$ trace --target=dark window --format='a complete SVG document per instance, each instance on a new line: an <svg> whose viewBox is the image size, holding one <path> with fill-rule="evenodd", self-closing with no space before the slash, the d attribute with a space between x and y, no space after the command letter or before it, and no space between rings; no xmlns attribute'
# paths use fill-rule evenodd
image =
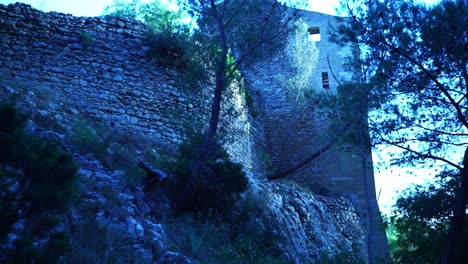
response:
<svg viewBox="0 0 468 264"><path fill-rule="evenodd" d="M328 73L326 72L322 72L322 80L323 88L330 88L329 83Z"/></svg>
<svg viewBox="0 0 468 264"><path fill-rule="evenodd" d="M320 32L320 28L318 27L309 27L308 30L310 36L310 40L311 39L316 42L321 40Z"/></svg>

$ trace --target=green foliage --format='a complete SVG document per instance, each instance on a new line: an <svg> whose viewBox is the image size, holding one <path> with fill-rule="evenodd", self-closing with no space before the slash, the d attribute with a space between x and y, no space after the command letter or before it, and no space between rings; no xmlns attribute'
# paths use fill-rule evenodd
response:
<svg viewBox="0 0 468 264"><path fill-rule="evenodd" d="M445 244L452 213L454 208L455 194L460 188L460 178L459 174L452 171L448 171L438 175L438 183L425 186L417 186L413 189L408 189L403 196L398 199L389 221L389 227L386 232L391 231L396 240L391 243L393 260L397 263L439 263L441 259ZM462 244L457 246L461 249L466 248L468 239L468 225L466 215L463 235ZM465 263L468 259L468 253L464 250L459 258L460 263Z"/></svg>
<svg viewBox="0 0 468 264"><path fill-rule="evenodd" d="M218 144L215 146L215 153L210 160L208 159L201 173L193 178L192 171L192 167L199 156L199 152L203 142L203 137L198 134L189 140L181 144L179 148L180 152L174 160L166 160L164 165L173 175L169 188L169 197L175 204L188 187L193 195L193 201L190 202L192 211L207 211L211 209L221 212L225 212L230 210L241 193L245 191L248 185L248 181L246 176L242 169L242 166L231 161L225 150Z"/></svg>
<svg viewBox="0 0 468 264"><path fill-rule="evenodd" d="M80 41L84 48L87 49L93 41L94 40L93 36L88 32L89 31L83 30L80 35Z"/></svg>
<svg viewBox="0 0 468 264"><path fill-rule="evenodd" d="M109 143L109 139L104 137L95 129L89 125L86 125L83 121L77 120L73 128L72 132L67 141L72 145L80 152L84 154L93 153L96 157L100 158L106 156L106 149Z"/></svg>
<svg viewBox="0 0 468 264"><path fill-rule="evenodd" d="M165 4L158 0L143 3L139 0L126 1L124 0L115 0L113 5L109 5L106 9L105 14L115 16L141 20L148 25L149 30L144 43L149 47L148 55L154 58L160 63L166 66L177 69L183 75L179 82L190 87L198 87L200 81L207 80L208 76L206 69L207 58L205 58L209 49L209 44L205 44L203 39L207 37L192 31L187 14L181 11L172 10Z"/></svg>
<svg viewBox="0 0 468 264"><path fill-rule="evenodd" d="M170 30L165 29L160 31L151 31L146 39L146 43L150 48L148 55L154 57L161 63L175 67L181 69L185 69L189 66L190 60L189 54L187 52L190 47L194 44L193 40L190 35L179 32L173 32Z"/></svg>
<svg viewBox="0 0 468 264"><path fill-rule="evenodd" d="M67 234L59 226L64 214L75 200L77 196L76 184L77 180L76 174L77 168L70 155L64 152L58 142L28 134L25 130L26 117L20 113L13 105L1 103L0 108L0 167L0 211L2 216L0 220L0 243L12 245L0 257L0 261L8 263L16 263L20 258L26 262L37 262L46 263L55 262L68 248Z"/></svg>
<svg viewBox="0 0 468 264"><path fill-rule="evenodd" d="M282 251L278 248L279 242L277 222L272 219L273 216L267 214L267 197L260 194L254 194L249 192L240 200L236 214L232 216L228 221L230 224L230 231L231 243L224 245L215 254L218 262L223 263L289 263L285 258Z"/></svg>
<svg viewBox="0 0 468 264"><path fill-rule="evenodd" d="M274 167L273 160L272 162L270 155L266 152L262 151L258 154L261 161L262 161L266 168L266 172L265 173L266 175L270 175L276 173L277 171L278 170Z"/></svg>
<svg viewBox="0 0 468 264"><path fill-rule="evenodd" d="M239 90L240 94L248 109L250 114L254 117L255 117L258 115L258 111L256 107L255 106L253 97L251 93L245 86L242 80L239 84Z"/></svg>
<svg viewBox="0 0 468 264"><path fill-rule="evenodd" d="M294 74L283 81L287 89L287 94L289 98L299 104L299 99L303 99L306 93L313 91L312 89L317 87L310 87L310 79L317 65L318 61L319 50L316 47L315 42L309 39L308 26L301 17L294 24L295 28L293 33L293 37L287 44L288 58Z"/></svg>
<svg viewBox="0 0 468 264"><path fill-rule="evenodd" d="M356 253L358 251L356 250L343 250L338 253L334 255L323 254L321 259L319 263L322 264L363 264L367 263L365 259L363 259L360 255Z"/></svg>
<svg viewBox="0 0 468 264"><path fill-rule="evenodd" d="M255 195L249 193L236 204L234 212L223 218L212 211L205 215L199 215L193 218L191 215L179 216L166 223L166 232L171 242L173 248L177 251L193 257L202 263L237 263L241 264L248 263L270 263L275 264L284 263L288 263L277 248L278 242L278 238L274 231L276 228L272 223L270 218L265 215L266 201L264 197Z"/></svg>
<svg viewBox="0 0 468 264"><path fill-rule="evenodd" d="M65 259L65 263L149 263L149 261L144 261L141 255L133 248L133 244L127 242L129 238L125 236L125 230L105 220L97 221L93 213L92 216L86 216L80 219L79 223L74 226L70 235L73 246L70 250Z"/></svg>
<svg viewBox="0 0 468 264"><path fill-rule="evenodd" d="M155 0L147 2L143 2L140 0L114 0L114 4L108 5L105 9L104 14L112 16L123 17L131 19L139 19L146 23L150 28L152 30L156 32L162 32L166 31L171 32L187 32L189 29L189 25L184 21L188 20L186 14L180 11L170 10L169 6L159 0Z"/></svg>
<svg viewBox="0 0 468 264"><path fill-rule="evenodd" d="M156 59L159 63L171 68L177 69L181 76L175 76L180 83L193 88L198 88L202 82L206 82L209 77L208 71L211 58L211 50L215 48L207 41L205 36L199 32L195 32L190 35L188 31L174 31L168 28L163 28L159 30L153 30L148 33L145 43L149 47L148 56Z"/></svg>
<svg viewBox="0 0 468 264"><path fill-rule="evenodd" d="M124 0L114 0L114 3L105 7L104 12L105 15L120 17L131 18L136 19L138 15L139 5L141 5L141 1L137 0L128 1Z"/></svg>
<svg viewBox="0 0 468 264"><path fill-rule="evenodd" d="M142 170L138 164L140 159L147 160L151 160L155 159L156 151L153 146L157 145L159 149L171 152L164 143L150 138L140 134L133 134L115 129L111 131L106 129L100 125L85 119L76 121L71 131L67 134L66 139L67 144L74 150L84 155L90 153L106 167L111 170L121 170L125 172L127 183L133 186L137 186L141 184L146 176L146 173ZM141 156L136 155L137 151Z"/></svg>
<svg viewBox="0 0 468 264"><path fill-rule="evenodd" d="M141 184L146 176L146 173L138 166L139 159L148 160L154 160L156 152L151 146L158 145L162 150L163 144L150 139L143 135L134 134L130 134L123 132L118 132L114 131L111 133L104 134L109 144L107 148L107 154L100 159L106 167L110 168L113 170L124 170L127 182L131 185L137 186ZM135 155L137 152L142 155L139 157Z"/></svg>

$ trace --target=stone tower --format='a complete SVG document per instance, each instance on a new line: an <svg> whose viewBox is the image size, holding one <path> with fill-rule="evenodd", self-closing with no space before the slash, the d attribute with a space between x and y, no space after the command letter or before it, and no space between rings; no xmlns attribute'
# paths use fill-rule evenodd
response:
<svg viewBox="0 0 468 264"><path fill-rule="evenodd" d="M331 140L338 130L335 123L332 119L339 116L338 108L329 107L325 108L318 102L310 101L298 110L297 102L288 97L284 82L292 72L287 53L291 52L285 46L273 55L268 60L255 63L246 69L245 76L253 92L263 107L263 112L261 118L265 129L266 151L270 165L269 172L273 173L286 170L307 158ZM287 176L286 180L291 180L303 186L307 186L315 192L320 194L333 196L342 194L355 195L362 204L361 222L368 233L372 228L372 253L373 257L389 258L389 249L376 197L374 178L370 146L366 144L365 151L366 155L363 162L359 140L352 139L345 139L336 144L304 167ZM324 95L315 97L323 100L340 92L338 86L344 81L349 81L353 78L354 74L345 68L345 63L352 54L353 44L342 46L330 41L331 31L344 19L335 16L314 12L299 10L296 19L301 18L306 22L310 41L314 41L319 53L317 65L310 79L310 89L317 95ZM355 135L358 131L357 125L352 125L347 133ZM368 214L372 214L370 219ZM369 227L369 218L371 222Z"/></svg>

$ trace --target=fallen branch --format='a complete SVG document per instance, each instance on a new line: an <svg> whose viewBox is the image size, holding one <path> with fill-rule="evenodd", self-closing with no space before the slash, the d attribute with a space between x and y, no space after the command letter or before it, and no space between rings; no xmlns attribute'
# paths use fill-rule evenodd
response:
<svg viewBox="0 0 468 264"><path fill-rule="evenodd" d="M144 186L143 189L146 193L148 191L158 183L163 187L166 183L168 179L168 175L162 171L158 169L155 169L151 167L142 161L141 162L140 160L139 165L147 174L147 176L144 182Z"/></svg>

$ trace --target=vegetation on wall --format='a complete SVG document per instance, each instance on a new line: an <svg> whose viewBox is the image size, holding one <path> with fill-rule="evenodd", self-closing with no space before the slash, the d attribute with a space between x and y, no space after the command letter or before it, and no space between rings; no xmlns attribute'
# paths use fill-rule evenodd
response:
<svg viewBox="0 0 468 264"><path fill-rule="evenodd" d="M309 39L308 26L302 18L296 20L294 24L295 29L293 31L291 40L287 44L288 58L294 75L287 77L287 80L283 80L289 99L295 102L295 105L302 106L304 102L304 98L306 94L313 92L315 87L310 87L310 80L318 62L319 51L316 46L314 41Z"/></svg>
<svg viewBox="0 0 468 264"><path fill-rule="evenodd" d="M1 103L0 108L0 158L0 220L0 262L5 263L29 262L53 263L69 249L67 232L60 225L63 221L65 213L69 210L77 195L76 184L78 180L76 174L77 168L70 155L64 152L58 142L29 134L25 131L26 119L12 104Z"/></svg>
<svg viewBox="0 0 468 264"><path fill-rule="evenodd" d="M239 92L244 102L248 109L250 114L254 117L256 117L258 114L258 110L256 106L255 105L254 99L249 89L243 84L243 80L240 80L241 83L239 85Z"/></svg>
<svg viewBox="0 0 468 264"><path fill-rule="evenodd" d="M199 88L202 82L206 81L209 77L207 62L209 61L209 50L213 48L206 41L206 37L197 30L192 27L190 18L187 13L179 10L171 10L168 5L158 0L143 3L139 0L127 1L115 0L113 4L108 6L105 11L105 14L115 16L141 20L147 25L149 30L144 41L149 48L148 55L158 61L158 63L177 70L182 76L178 83L191 88Z"/></svg>
<svg viewBox="0 0 468 264"><path fill-rule="evenodd" d="M248 181L246 176L242 169L241 165L232 162L223 147L218 144L212 159L208 160L204 169L196 178L191 177L192 169L191 165L197 154L199 145L202 140L202 135L197 135L180 145L179 150L179 154L173 159L169 158L164 160L160 160L160 165L168 170L173 176L169 185L168 195L172 202L173 208L179 211L206 212L213 210L219 213L223 213L231 210L235 202L239 199L239 195L247 189ZM190 201L181 200L181 194L185 192L189 192L191 197ZM191 181L191 184L186 184Z"/></svg>
<svg viewBox="0 0 468 264"><path fill-rule="evenodd" d="M88 31L84 30L80 33L80 41L83 46L84 49L88 49L92 42L93 42L94 38Z"/></svg>

